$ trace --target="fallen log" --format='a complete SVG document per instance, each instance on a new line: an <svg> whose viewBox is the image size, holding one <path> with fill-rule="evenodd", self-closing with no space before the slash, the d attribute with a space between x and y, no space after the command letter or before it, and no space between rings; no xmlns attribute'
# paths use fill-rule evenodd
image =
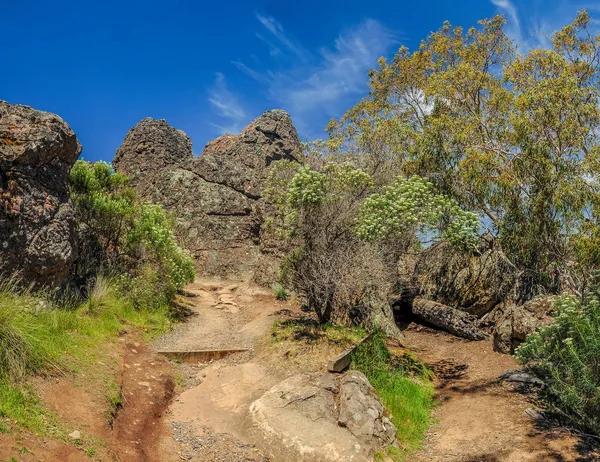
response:
<svg viewBox="0 0 600 462"><path fill-rule="evenodd" d="M477 318L470 314L430 300L418 297L413 302L413 307L412 312L424 321L446 331L458 336L471 340L485 340L491 337L489 334L475 326L474 322Z"/></svg>

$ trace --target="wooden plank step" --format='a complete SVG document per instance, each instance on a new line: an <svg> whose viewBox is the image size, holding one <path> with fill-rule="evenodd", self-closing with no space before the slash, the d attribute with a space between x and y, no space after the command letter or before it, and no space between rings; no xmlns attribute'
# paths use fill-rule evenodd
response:
<svg viewBox="0 0 600 462"><path fill-rule="evenodd" d="M190 351L158 351L158 353L164 355L168 358L177 361L191 363L208 362L212 360L219 360L231 354L236 353L249 351L249 348L238 348L234 349L214 349Z"/></svg>
<svg viewBox="0 0 600 462"><path fill-rule="evenodd" d="M356 347L371 337L371 334L369 334L354 345L328 361L328 372L341 372L347 368L350 364L352 360L352 355Z"/></svg>

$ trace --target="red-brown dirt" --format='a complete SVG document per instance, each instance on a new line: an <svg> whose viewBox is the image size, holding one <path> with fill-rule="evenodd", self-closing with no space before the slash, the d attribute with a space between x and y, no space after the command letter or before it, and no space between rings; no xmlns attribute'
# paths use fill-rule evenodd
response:
<svg viewBox="0 0 600 462"><path fill-rule="evenodd" d="M498 378L508 370L519 367L512 356L494 352L491 341L470 342L442 332L421 329L407 331L403 344L416 354L420 359L431 366L436 373L436 385L439 403L434 416L437 421L429 430L424 450L414 454L412 460L426 462L579 462L600 460L600 454L587 452L579 438L565 430L542 428L525 413L526 409L534 407L529 396L517 393L514 388Z"/></svg>
<svg viewBox="0 0 600 462"><path fill-rule="evenodd" d="M41 438L22 432L12 434L0 435L0 461L6 461L13 457L19 461L75 462L94 460L109 460L127 462L165 462L179 460L173 447L171 435L163 421L163 415L174 395L176 386L171 364L146 345L137 334L127 334L119 339L116 345L105 345L107 358L113 357L115 365L111 366L107 360L98 364L98 376L109 376L111 367L116 367L118 386L120 390L122 405L116 408L111 419L111 409L105 396L106 388L104 381L94 376L94 370L82 377L67 375L63 377L35 378L32 382L44 405L56 414L62 424L81 433L83 444L67 443L53 438ZM95 452L91 457L84 451L92 442Z"/></svg>

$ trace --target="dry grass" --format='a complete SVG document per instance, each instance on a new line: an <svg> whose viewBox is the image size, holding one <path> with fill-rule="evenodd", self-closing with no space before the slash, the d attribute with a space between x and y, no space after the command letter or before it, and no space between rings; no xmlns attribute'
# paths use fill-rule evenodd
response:
<svg viewBox="0 0 600 462"><path fill-rule="evenodd" d="M276 321L273 326L269 335L264 339L262 347L262 358L272 364L275 368L291 372L296 370L311 371L323 370L328 360L345 349L353 345L366 335L366 330L359 327L350 328L328 324L324 325L319 325L315 318L307 315L298 315L282 320Z"/></svg>

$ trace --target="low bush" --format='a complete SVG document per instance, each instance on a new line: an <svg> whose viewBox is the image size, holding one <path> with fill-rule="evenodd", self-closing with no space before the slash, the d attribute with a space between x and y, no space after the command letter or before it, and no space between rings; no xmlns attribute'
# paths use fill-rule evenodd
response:
<svg viewBox="0 0 600 462"><path fill-rule="evenodd" d="M584 303L572 296L562 296L555 303L555 323L530 336L526 340L516 351L516 356L519 361L525 364L544 380L547 386L542 392L543 401L549 413L589 433L600 435L600 299L595 295Z"/></svg>
<svg viewBox="0 0 600 462"><path fill-rule="evenodd" d="M89 163L81 160L76 162L70 173L71 195L77 213L79 258L74 269L76 280L85 286L99 274L115 274L122 294L130 299L136 307L159 309L171 301L176 292L194 279L194 265L191 256L179 246L175 236L175 222L160 205L140 201L133 190L128 188L128 178L116 172L105 162Z"/></svg>
<svg viewBox="0 0 600 462"><path fill-rule="evenodd" d="M271 169L264 195L273 206L269 223L274 227L288 253L281 267L281 279L300 296L317 315L321 324L332 323L382 329L389 336L399 335L388 300L388 296L397 280L398 259L417 244L419 232L431 239L446 239L457 245L472 245L478 233L478 220L474 214L461 210L456 202L433 191L432 185L423 179L398 177L388 186L378 184L375 177L348 162L330 162L314 167L286 161L278 161Z"/></svg>
<svg viewBox="0 0 600 462"><path fill-rule="evenodd" d="M431 413L434 406L434 388L431 380L432 372L422 363L407 352L400 356L395 355L390 352L384 343L385 337L379 332L375 332L369 339L359 345L354 352L351 368L359 370L365 374L374 388L379 398L389 413L389 417L397 428L397 436L399 447L390 447L387 454L395 460L403 460L410 452L420 448L423 442L427 429L432 422Z"/></svg>
<svg viewBox="0 0 600 462"><path fill-rule="evenodd" d="M276 299L281 301L285 301L289 299L290 295L288 291L286 290L284 286L279 283L275 283L274 285L273 283L272 289Z"/></svg>

